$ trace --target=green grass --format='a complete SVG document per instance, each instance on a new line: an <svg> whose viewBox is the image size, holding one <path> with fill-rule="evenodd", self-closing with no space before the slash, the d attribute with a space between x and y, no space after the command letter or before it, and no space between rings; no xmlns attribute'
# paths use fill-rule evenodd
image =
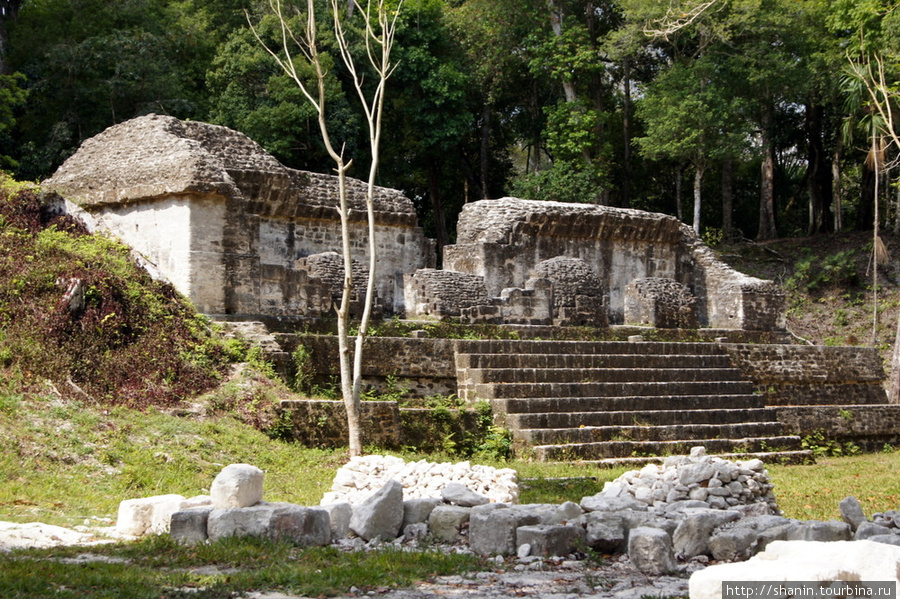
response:
<svg viewBox="0 0 900 599"><path fill-rule="evenodd" d="M108 409L49 399L4 396L0 407L0 521L39 521L72 527L90 517L93 524L113 522L120 500L166 493L203 494L223 465L236 462L252 463L266 470L265 499L316 506L347 456L345 451L311 449L273 439L230 417L197 418L123 408ZM74 597L101 598L127 596L138 598L223 598L251 589L276 589L316 597L346 593L351 586L367 591L409 585L437 574L460 573L492 567L472 556L387 550L372 552L342 553L333 548L299 549L288 544L254 539L231 539L216 544L182 547L161 536L133 543L26 551L0 555L0 598ZM838 502L848 495L855 495L869 514L899 507L900 483L893 474L900 468L900 452L823 459L810 466L769 466L779 504L788 517L806 519L839 518ZM559 503L599 492L605 481L618 477L625 469L602 469L582 464L548 464L520 461L486 463L515 469L520 474L522 503ZM454 455L391 452L408 460L459 461ZM116 562L69 563L59 560L86 553L118 558Z"/></svg>
<svg viewBox="0 0 900 599"><path fill-rule="evenodd" d="M198 597L203 599L228 598L245 591L262 589L286 591L312 597L346 594L353 585L364 592L405 586L438 575L458 574L488 568L487 562L473 555L447 554L433 550L409 553L394 549L345 553L333 548L298 549L287 543L248 538L229 538L214 544L188 547L179 545L164 537L151 537L136 543L101 546L90 549L90 555L107 557L111 560L75 563L66 561L86 553L84 548L21 551L0 555L0 595L6 599L27 599L45 597L159 599Z"/></svg>
<svg viewBox="0 0 900 599"><path fill-rule="evenodd" d="M205 493L217 473L228 463L251 463L266 471L266 499L315 506L330 486L337 469L348 459L345 451L312 449L276 440L228 416L209 418L176 416L153 410L143 411L120 407L110 409L47 398L22 398L2 394L0 404L0 520L20 522L37 521L66 526L84 523L84 519L114 519L120 500L169 493L191 496ZM779 504L789 517L824 519L838 517L838 502L848 495L855 495L869 513L900 507L900 481L893 475L900 467L900 451L838 458L821 458L815 466L769 466ZM557 503L599 493L604 483L622 474L626 468L605 469L579 464L548 464L525 461L477 460L484 465L515 468L522 483L521 503ZM410 452L386 452L409 460L460 461L457 455Z"/></svg>
<svg viewBox="0 0 900 599"><path fill-rule="evenodd" d="M788 517L800 519L815 519L819 520L840 519L838 503L849 495L856 496L869 518L873 513L900 509L900 480L896 476L900 463L900 452L862 454L850 457L830 458L819 458L816 464L789 466L773 465L768 467L771 478L775 485L774 491L780 507Z"/></svg>

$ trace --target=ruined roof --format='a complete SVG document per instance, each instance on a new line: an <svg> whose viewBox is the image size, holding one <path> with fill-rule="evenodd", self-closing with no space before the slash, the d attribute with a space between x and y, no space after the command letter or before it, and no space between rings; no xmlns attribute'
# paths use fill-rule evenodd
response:
<svg viewBox="0 0 900 599"><path fill-rule="evenodd" d="M528 200L508 197L494 200L483 200L467 204L459 217L457 244L509 243L514 233L543 236L608 239L653 240L659 242L676 244L682 241L684 233L682 224L675 218L667 215L636 210L594 205Z"/></svg>
<svg viewBox="0 0 900 599"><path fill-rule="evenodd" d="M255 213L290 216L316 209L330 211L337 205L337 177L303 172L285 167L259 145L244 134L225 127L159 115L146 115L111 127L89 139L44 183L45 187L88 209L94 206L146 201L169 195L208 194L247 201L249 210ZM404 220L415 219L412 203L398 191L376 188L376 210L383 216L389 213ZM350 204L354 209L364 211L365 183L349 178L348 183Z"/></svg>

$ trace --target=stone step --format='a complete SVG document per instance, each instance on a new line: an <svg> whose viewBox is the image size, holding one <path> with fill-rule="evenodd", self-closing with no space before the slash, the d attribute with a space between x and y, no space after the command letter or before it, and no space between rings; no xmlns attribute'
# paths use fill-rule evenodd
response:
<svg viewBox="0 0 900 599"><path fill-rule="evenodd" d="M702 355L718 355L726 353L722 345L712 342L639 342L617 341L570 341L548 340L496 340L461 340L457 342L457 352L461 354L533 354L537 353L552 354L649 354L679 355L683 354Z"/></svg>
<svg viewBox="0 0 900 599"><path fill-rule="evenodd" d="M721 381L705 382L685 381L680 382L586 382L532 383L499 383L477 384L469 386L467 392L469 397L473 396L484 400L508 398L561 398L647 396L670 395L727 395L752 394L754 390L752 383L744 381Z"/></svg>
<svg viewBox="0 0 900 599"><path fill-rule="evenodd" d="M573 428L561 428L521 429L514 431L513 438L519 442L536 445L581 444L608 441L671 441L700 438L738 438L775 437L783 434L783 425L778 422L744 422L729 424L698 424L635 426L588 426Z"/></svg>
<svg viewBox="0 0 900 599"><path fill-rule="evenodd" d="M815 456L811 450L795 450L791 451L742 452L710 454L716 457L732 461L739 460L746 460L756 458L761 460L766 464L809 464L815 462ZM661 464L667 456L627 456L625 457L607 458L595 460L578 460L579 464L596 466L602 468L625 467L636 468L649 464Z"/></svg>
<svg viewBox="0 0 900 599"><path fill-rule="evenodd" d="M574 428L582 426L613 426L678 425L702 423L713 424L732 424L748 422L777 422L778 411L773 408L741 408L737 409L689 409L601 411L572 412L512 413L505 415L505 426L511 430L545 428Z"/></svg>
<svg viewBox="0 0 900 599"><path fill-rule="evenodd" d="M720 395L716 394L698 395L659 395L607 397L566 397L544 398L508 398L491 400L491 404L495 414L526 414L580 412L611 412L626 411L642 413L659 410L681 410L726 409L733 410L765 407L763 396L754 394Z"/></svg>
<svg viewBox="0 0 900 599"><path fill-rule="evenodd" d="M615 382L704 382L741 381L741 375L739 370L732 368L656 368L641 367L637 368L520 368L516 369L498 368L470 369L467 374L470 384L505 384L512 381L519 383L553 383L586 382L594 383Z"/></svg>
<svg viewBox="0 0 900 599"><path fill-rule="evenodd" d="M466 369L483 368L507 368L511 369L524 368L732 368L731 358L726 354L710 355L678 354L641 354L629 353L627 354L458 354L456 358L457 367Z"/></svg>
<svg viewBox="0 0 900 599"><path fill-rule="evenodd" d="M733 439L691 439L660 441L605 441L601 442L543 445L533 446L528 450L535 460L546 461L596 460L632 456L657 456L689 454L691 447L704 446L709 454L772 451L795 451L800 449L801 443L799 436L782 436L737 438Z"/></svg>

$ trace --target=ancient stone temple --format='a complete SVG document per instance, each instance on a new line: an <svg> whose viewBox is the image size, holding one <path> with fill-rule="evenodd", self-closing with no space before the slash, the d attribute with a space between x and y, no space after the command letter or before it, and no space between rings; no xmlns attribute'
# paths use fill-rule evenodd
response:
<svg viewBox="0 0 900 599"><path fill-rule="evenodd" d="M451 301L458 305L457 316L474 321L527 321L531 324L633 324L672 328L694 328L698 325L724 329L775 330L784 329L784 296L775 284L738 273L716 258L688 227L668 215L600 206L503 198L469 203L460 215L457 244L444 249L444 270L457 273L458 285L445 284L434 291L466 287L474 274L482 283L490 301L459 307L459 293L450 291L454 298L423 300L421 291L434 272L417 272L407 287L416 289L420 316L439 314L429 310Z"/></svg>
<svg viewBox="0 0 900 599"><path fill-rule="evenodd" d="M86 141L43 186L77 205L96 228L109 231L142 254L205 314L293 317L332 315L332 298L340 292L342 276L341 241L336 177L287 169L244 134L222 127L152 114L117 125ZM379 267L377 286L378 301L389 313L403 313L403 274L434 265L434 245L418 227L412 203L399 191L377 188L375 217ZM364 188L361 181L349 180L354 262L367 263Z"/></svg>
<svg viewBox="0 0 900 599"><path fill-rule="evenodd" d="M485 200L466 205L459 219L457 244L444 249L444 270L435 270L434 244L419 229L411 201L397 190L377 188L375 221L377 253L376 304L387 314L430 319L459 319L464 322L533 325L586 325L631 324L670 328L706 327L766 331L783 329L783 295L774 284L740 274L718 260L687 226L667 215L598 206L513 199ZM340 295L343 267L336 177L287 169L245 135L223 127L150 114L112 127L87 141L44 185L79 208L94 227L109 231L137 250L202 311L217 316L313 318L332 314L334 299ZM353 261L358 290L366 278L365 184L350 179Z"/></svg>

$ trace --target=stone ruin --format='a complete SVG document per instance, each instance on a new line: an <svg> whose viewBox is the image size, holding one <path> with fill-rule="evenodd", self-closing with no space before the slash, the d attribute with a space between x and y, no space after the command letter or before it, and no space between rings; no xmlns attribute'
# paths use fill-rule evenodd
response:
<svg viewBox="0 0 900 599"><path fill-rule="evenodd" d="M334 545L344 550L365 550L388 543L408 549L439 546L501 560L508 557L540 566L544 559L584 559L589 549L607 556L625 555L637 572L649 576L691 573L690 592L693 599L718 599L722 580L893 580L895 574L900 536L893 513L877 514L869 521L856 498L848 497L839 504L842 521L795 520L782 516L777 506L765 465L758 459L734 462L707 455L703 447L696 447L686 456L669 456L662 465L625 473L597 494L561 504L519 504L509 490L516 487L515 471L458 464L405 463L398 458L374 455L356 458L337 472L332 490L317 507L263 501L263 471L248 464L229 464L214 478L209 495L190 498L171 495L124 500L120 505L115 531L130 537L165 533L181 543L194 544L235 536L252 536L288 540L301 547ZM891 555L878 565L864 556ZM804 561L804 551L816 557ZM704 569L711 559L719 563Z"/></svg>
<svg viewBox="0 0 900 599"><path fill-rule="evenodd" d="M414 319L456 319L470 323L541 325L577 325L640 324L661 327L704 327L768 331L784 329L784 297L773 283L742 275L718 260L691 230L671 216L602 206L530 201L512 198L479 201L466 205L459 219L457 244L444 248L443 270L435 270L435 247L418 226L412 202L397 190L377 188L375 222L378 263L375 300L383 313ZM108 231L138 251L204 313L250 319L265 317L288 319L328 317L341 290L342 265L336 177L287 169L246 136L227 128L151 114L117 125L86 141L43 186L67 200L69 210L82 216L93 228ZM360 303L366 274L357 266L368 264L364 204L365 184L350 179L353 260Z"/></svg>
<svg viewBox="0 0 900 599"><path fill-rule="evenodd" d="M341 238L336 177L287 169L246 136L228 128L151 114L114 126L90 139L44 184L44 189L57 192L92 228L108 231L139 252L204 314L282 317L319 317L333 314L333 301L342 280ZM417 225L412 202L396 189L376 188L375 227L379 261L376 295L386 312L403 312L403 275L435 264L434 244ZM367 264L365 208L365 183L351 179L348 183L353 263ZM357 282L365 281L366 274L356 275Z"/></svg>

